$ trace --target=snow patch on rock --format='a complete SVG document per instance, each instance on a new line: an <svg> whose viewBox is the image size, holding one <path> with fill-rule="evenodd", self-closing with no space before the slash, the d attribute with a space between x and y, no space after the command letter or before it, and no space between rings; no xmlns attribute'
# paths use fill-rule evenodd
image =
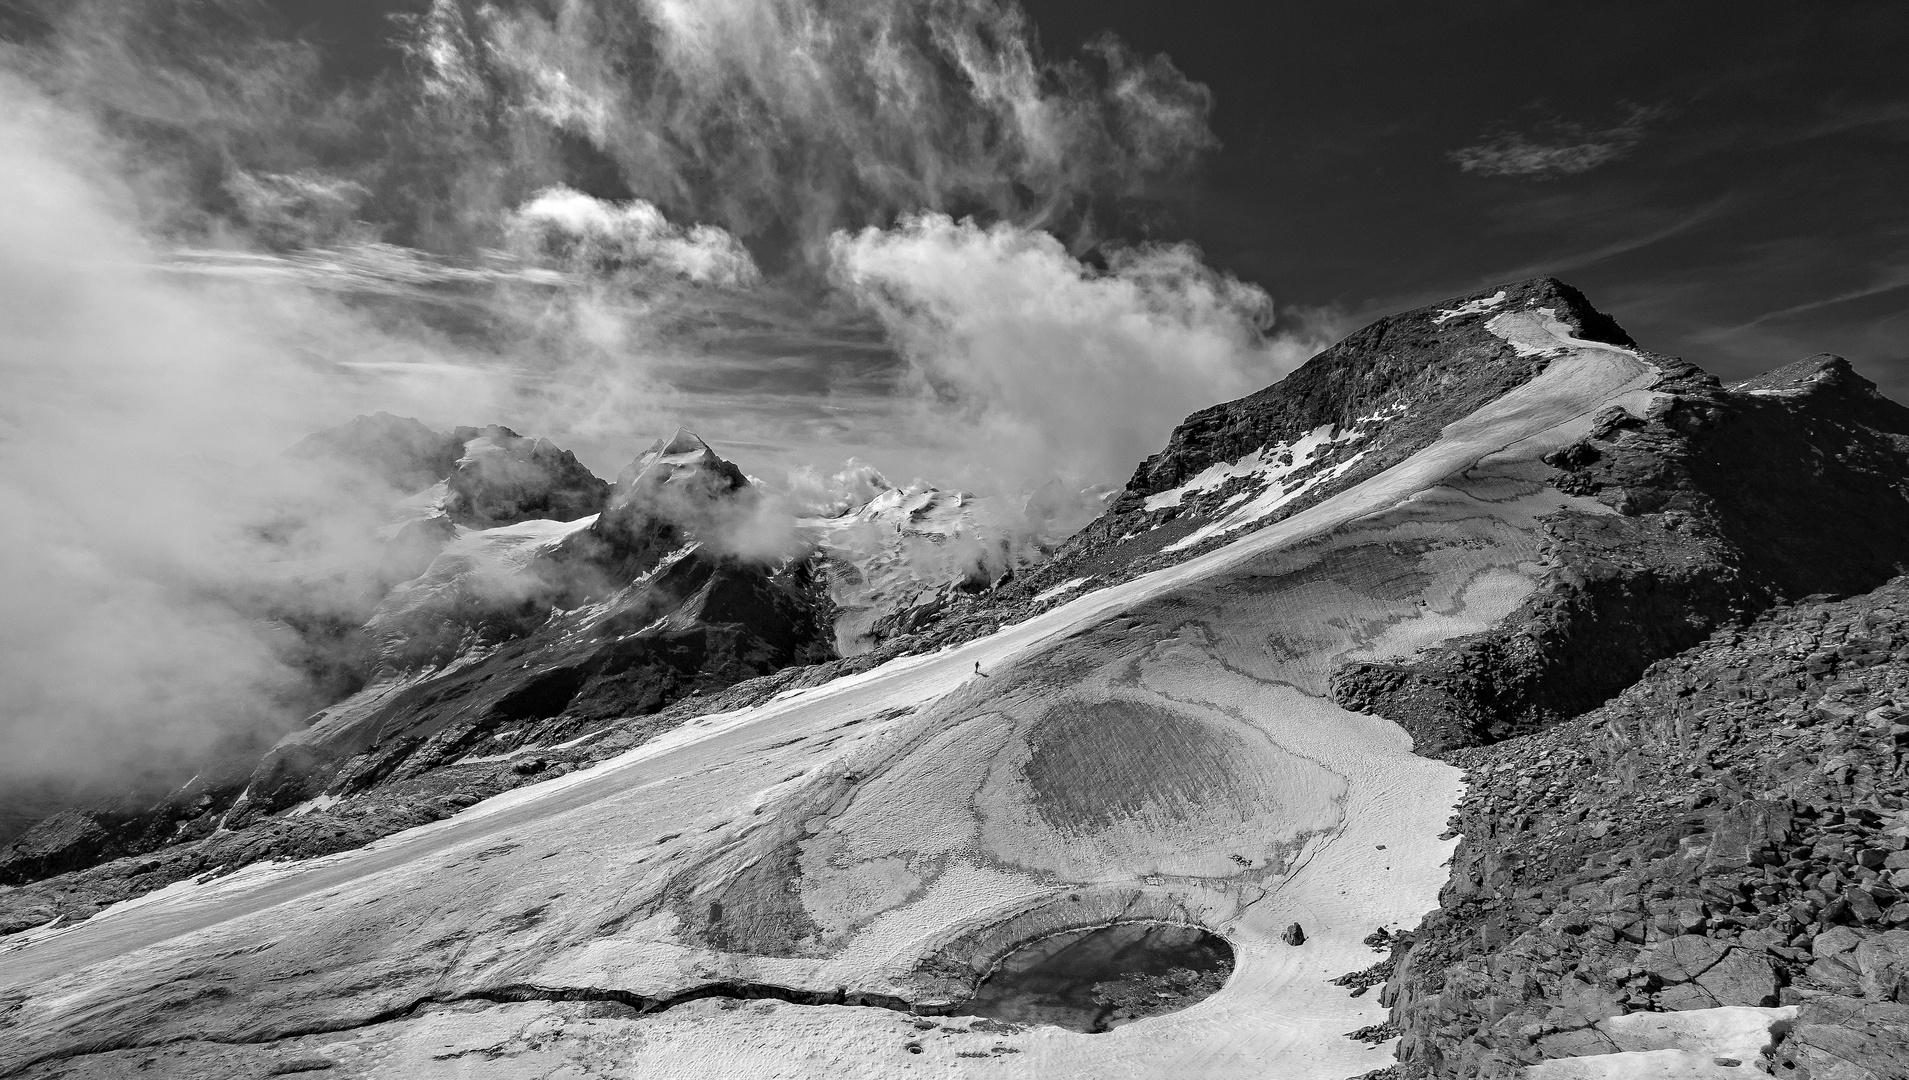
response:
<svg viewBox="0 0 1909 1080"><path fill-rule="evenodd" d="M1596 1026L1621 1052L1550 1060L1526 1068L1524 1080L1715 1080L1766 1075L1756 1067L1798 1013L1797 1005L1769 1008L1733 1006L1662 1013L1630 1013L1599 1022Z"/></svg>
<svg viewBox="0 0 1909 1080"><path fill-rule="evenodd" d="M1084 577L1069 580L1036 594L1032 599L1032 603L1042 603L1085 585L1092 578Z"/></svg>
<svg viewBox="0 0 1909 1080"><path fill-rule="evenodd" d="M1476 314L1480 314L1501 304L1507 299L1506 290L1500 290L1492 296L1469 301L1454 308L1442 310L1430 320L1435 324L1442 324L1453 319Z"/></svg>
<svg viewBox="0 0 1909 1080"><path fill-rule="evenodd" d="M1302 479L1284 479L1296 469L1290 465L1276 472L1268 470L1269 484L1260 494L1219 521L1208 524L1163 549L1169 552L1187 549L1208 539L1240 528L1265 518L1322 484L1342 476L1367 454L1361 450L1334 466ZM1310 464L1317 451L1306 458L1301 464Z"/></svg>

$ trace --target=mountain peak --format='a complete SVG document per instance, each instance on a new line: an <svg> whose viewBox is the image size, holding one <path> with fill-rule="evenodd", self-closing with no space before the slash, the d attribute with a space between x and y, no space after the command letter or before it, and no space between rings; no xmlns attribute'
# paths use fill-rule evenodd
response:
<svg viewBox="0 0 1909 1080"><path fill-rule="evenodd" d="M647 453L670 456L693 453L713 453L708 444L697 435L686 428L679 426L667 440L658 440Z"/></svg>
<svg viewBox="0 0 1909 1080"><path fill-rule="evenodd" d="M1593 307L1580 291L1554 277L1538 277L1495 286L1382 318L1348 335L1278 382L1251 395L1191 414L1173 433L1165 450L1142 462L1114 507L1114 515L1089 531L1110 536L1148 536L1144 543L1178 543L1178 532L1195 532L1195 520L1172 494L1205 475L1210 495L1222 501L1240 493L1215 475L1260 452L1275 458L1303 447L1314 471L1343 468L1333 481L1341 486L1361 480L1437 439L1444 426L1538 375L1570 340L1630 348L1634 342L1613 319ZM1321 485L1312 497L1323 497L1333 488ZM1179 520L1172 530L1159 530L1169 520Z"/></svg>
<svg viewBox="0 0 1909 1080"><path fill-rule="evenodd" d="M1455 328L1466 316L1479 315L1489 317L1520 309L1545 309L1572 329L1580 339L1633 348L1636 343L1612 317L1596 309L1581 291L1556 277L1540 276L1497 285L1385 318L1374 324L1407 324L1425 320L1440 328Z"/></svg>
<svg viewBox="0 0 1909 1080"><path fill-rule="evenodd" d="M668 439L659 439L620 472L616 482L616 502L627 502L635 490L641 487L684 482L695 476L709 475L721 479L717 486L729 491L749 485L740 468L718 455L702 438L680 426Z"/></svg>
<svg viewBox="0 0 1909 1080"><path fill-rule="evenodd" d="M1824 391L1847 394L1875 391L1875 384L1858 373L1843 356L1831 353L1818 353L1734 384L1732 389L1744 392L1775 394L1797 394Z"/></svg>
<svg viewBox="0 0 1909 1080"><path fill-rule="evenodd" d="M325 462L407 493L421 490L447 475L463 451L464 438L437 432L416 418L400 417L383 411L369 415L360 415L343 424L310 435L285 451L283 457L302 461Z"/></svg>

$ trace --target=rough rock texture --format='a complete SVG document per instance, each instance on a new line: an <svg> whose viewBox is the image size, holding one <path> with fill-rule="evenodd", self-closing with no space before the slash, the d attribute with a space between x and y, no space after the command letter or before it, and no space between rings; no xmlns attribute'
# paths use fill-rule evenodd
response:
<svg viewBox="0 0 1909 1080"><path fill-rule="evenodd" d="M1595 1022L1626 1012L1797 1003L1804 1012L1767 1064L1779 1075L1823 1078L1909 1076L1909 1026L1899 1024L1909 957L1909 699L1909 579L1897 579L1872 592L1837 602L1816 599L1774 611L1744 628L1724 628L1681 655L1658 662L1612 702L1553 728L1450 756L1468 769L1469 790L1452 827L1464 834L1439 911L1395 950L1396 972L1384 992L1403 1035L1401 1076L1502 1078L1537 1060L1613 1051Z"/></svg>
<svg viewBox="0 0 1909 1080"><path fill-rule="evenodd" d="M1652 660L1690 646L1718 626L1763 609L1776 600L1866 590L1909 568L1909 409L1883 397L1841 358L1824 354L1728 389L1688 365L1673 367L1643 417L1612 409L1587 439L1552 456L1560 490L1595 497L1618 511L1617 516L1564 512L1547 521L1549 579L1518 613L1491 631L1430 649L1404 662L1352 664L1334 676L1334 698L1349 707L1385 715L1412 731L1422 753L1478 744L1584 712L1634 680Z"/></svg>

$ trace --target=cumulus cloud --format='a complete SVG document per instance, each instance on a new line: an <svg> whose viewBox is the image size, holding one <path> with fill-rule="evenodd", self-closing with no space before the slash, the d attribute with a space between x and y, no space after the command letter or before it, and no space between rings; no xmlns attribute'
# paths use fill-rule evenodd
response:
<svg viewBox="0 0 1909 1080"><path fill-rule="evenodd" d="M1634 105L1621 123L1597 130L1582 123L1550 120L1531 133L1507 132L1486 141L1451 152L1448 157L1464 171L1490 176L1521 176L1545 179L1579 174L1626 156L1644 139L1646 124L1663 113L1661 109Z"/></svg>
<svg viewBox="0 0 1909 1080"><path fill-rule="evenodd" d="M734 237L722 229L702 224L684 228L670 223L654 205L639 199L620 202L597 199L564 186L549 187L512 214L508 231L533 255L554 258L565 264L588 269L639 269L674 274L695 282L736 286L754 283L762 276L748 253Z"/></svg>
<svg viewBox="0 0 1909 1080"><path fill-rule="evenodd" d="M1102 269L1081 262L1054 236L1004 223L988 226L935 214L910 216L894 229L836 234L830 248L837 281L880 315L908 364L908 385L923 441L958 452L969 482L1012 488L1036 486L1057 473L1084 483L1119 481L1190 412L1266 385L1325 345L1323 337L1269 335L1275 308L1265 291L1207 267L1191 244L1149 245L1116 252Z"/></svg>

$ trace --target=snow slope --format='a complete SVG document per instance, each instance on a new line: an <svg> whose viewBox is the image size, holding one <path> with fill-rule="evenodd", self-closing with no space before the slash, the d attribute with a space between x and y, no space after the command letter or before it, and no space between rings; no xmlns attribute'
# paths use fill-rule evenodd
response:
<svg viewBox="0 0 1909 1080"><path fill-rule="evenodd" d="M10 1002L0 1073L54 1056L188 1039L256 1064L274 1039L349 1029L324 1044L345 1075L428 1077L536 1075L592 1070L683 1077L981 1075L1048 1077L1344 1077L1385 1065L1391 1053L1342 1036L1384 1018L1374 995L1354 999L1327 981L1375 959L1360 940L1378 926L1409 926L1434 905L1454 840L1439 837L1460 788L1456 769L1410 754L1409 739L1391 722L1346 712L1323 699L1326 672L1344 657L1384 658L1487 626L1513 609L1535 584L1537 518L1562 506L1601 510L1546 486L1541 454L1581 437L1600 408L1643 399L1656 373L1627 350L1559 337L1540 316L1517 312L1516 333L1546 332L1557 357L1541 375L1444 430L1436 444L1330 499L1188 562L1082 596L989 637L687 725L597 767L503 795L450 819L342 855L159 894L4 953L0 1000ZM994 957L1045 931L1140 916L1208 925L1235 943L1237 970L1222 992L1188 1009L1091 1036L1047 1027L989 1033L982 1050L943 1029L929 1036L902 1012L837 1005L693 1003L648 1016L577 1017L546 1003L493 1004L530 993L666 998L715 983L759 983L824 995L887 995L929 1005L953 1000ZM1303 947L1279 941L1292 921L1307 929Z"/></svg>

